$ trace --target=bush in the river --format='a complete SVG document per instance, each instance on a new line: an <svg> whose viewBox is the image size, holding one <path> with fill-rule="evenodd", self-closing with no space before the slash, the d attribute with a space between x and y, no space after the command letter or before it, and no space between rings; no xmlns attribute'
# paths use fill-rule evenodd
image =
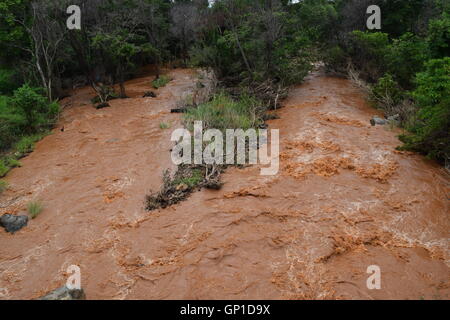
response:
<svg viewBox="0 0 450 320"><path fill-rule="evenodd" d="M405 145L401 148L420 152L425 154L429 157L444 162L450 155L450 56L443 59L434 59L426 63L426 71L418 74L416 78L417 88L412 92L413 96L420 108L416 117L416 121L408 128L412 133L400 136Z"/></svg>
<svg viewBox="0 0 450 320"><path fill-rule="evenodd" d="M200 105L196 108L190 108L184 116L184 118L186 125L189 129L193 128L194 121L203 121L203 128L212 128L221 130L226 129L236 129L240 128L245 130L257 126L263 122L261 118L263 114L259 114L260 110L258 108L260 104L255 98L245 95L240 97L238 101L233 100L231 97L224 93L220 93L215 95L211 101Z"/></svg>
<svg viewBox="0 0 450 320"><path fill-rule="evenodd" d="M387 73L383 77L379 78L377 82L373 87L370 95L370 99L377 107L385 110L388 115L392 115L395 108L403 99L403 92L399 85L393 78L391 74Z"/></svg>
<svg viewBox="0 0 450 320"><path fill-rule="evenodd" d="M190 188L192 188L200 184L204 179L204 173L199 169L192 169L187 176L176 178L172 183L176 186L182 185L186 185Z"/></svg>
<svg viewBox="0 0 450 320"><path fill-rule="evenodd" d="M152 81L152 86L156 89L160 89L158 88L163 87L167 85L171 80L172 79L164 75L162 75L156 79Z"/></svg>
<svg viewBox="0 0 450 320"><path fill-rule="evenodd" d="M42 211L43 209L43 205L38 201L32 201L27 204L27 210L29 214L32 219L36 218Z"/></svg>

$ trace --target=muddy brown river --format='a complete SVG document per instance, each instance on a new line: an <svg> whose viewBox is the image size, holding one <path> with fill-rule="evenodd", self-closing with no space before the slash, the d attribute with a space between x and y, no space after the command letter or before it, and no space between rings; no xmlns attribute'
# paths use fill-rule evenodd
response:
<svg viewBox="0 0 450 320"><path fill-rule="evenodd" d="M270 128L279 128L281 141L280 172L275 176L260 176L260 167L231 168L223 175L224 187L219 191L204 190L195 193L186 201L166 209L149 212L144 211L145 195L159 188L163 170L174 167L170 159L172 130L181 126L180 116L169 112L180 98L195 85L195 71L177 69L169 71L174 81L157 91L158 98L141 98L145 91L151 90L151 73L126 83L129 99L111 101L111 108L95 110L90 103L93 93L89 88L80 89L62 103L65 107L58 128L37 144L35 151L21 161L23 166L12 170L6 178L11 188L0 196L0 213L25 213L27 201L40 200L44 206L42 213L25 228L13 235L0 230L0 299L29 299L36 298L64 284L68 265L78 265L81 270L81 282L88 299L449 299L450 290L449 189L450 180L443 168L419 155L396 152L399 131L381 126L371 127L368 120L378 112L369 107L362 92L346 80L313 73L300 85L292 89L282 109L276 111L280 119L269 121ZM366 283L370 265L379 266L381 273L381 290L368 290ZM160 129L160 123L170 124L170 129Z"/></svg>

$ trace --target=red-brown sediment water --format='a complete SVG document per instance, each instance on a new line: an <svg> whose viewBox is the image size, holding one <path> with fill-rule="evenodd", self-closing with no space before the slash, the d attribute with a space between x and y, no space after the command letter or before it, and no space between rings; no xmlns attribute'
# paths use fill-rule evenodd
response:
<svg viewBox="0 0 450 320"><path fill-rule="evenodd" d="M36 298L64 284L67 278L66 270L71 265L79 265L81 272L81 282L88 299L449 299L450 290L449 247L449 179L443 168L419 155L397 151L399 131L382 126L371 127L368 120L378 112L369 107L362 92L348 80L312 73L303 84L293 88L282 109L275 111L281 118L269 121L269 129L280 129L280 172L273 176L260 176L260 165L228 169L221 179L226 183L220 191L201 190L182 203L151 212L145 210L145 196L160 187L163 170L175 168L170 157L172 130L181 127L180 115L169 113L180 98L196 84L195 71L177 69L169 71L173 81L157 91L157 98L141 98L144 92L150 90L153 76L147 75L125 83L129 99L112 100L110 108L95 110L89 100L94 94L89 88L80 89L62 102L65 107L58 129L37 144L35 151L21 161L23 167L14 169L5 177L11 188L0 196L0 213L25 214L28 201L39 200L44 206L43 212L23 229L13 235L0 230L0 299L29 299ZM367 267L377 265L381 273L381 289L369 290ZM170 124L170 129L162 129L161 123Z"/></svg>

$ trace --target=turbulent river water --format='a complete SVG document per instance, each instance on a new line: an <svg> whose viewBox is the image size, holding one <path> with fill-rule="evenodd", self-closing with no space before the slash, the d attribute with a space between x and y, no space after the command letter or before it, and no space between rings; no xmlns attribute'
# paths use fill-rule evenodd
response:
<svg viewBox="0 0 450 320"><path fill-rule="evenodd" d="M262 177L258 166L228 169L223 176L224 186L220 191L203 190L195 193L186 201L163 210L146 212L144 208L145 195L160 187L163 169L174 169L170 157L172 130L181 126L180 116L169 112L180 98L195 85L195 71L176 69L169 72L174 81L157 91L158 98L141 98L144 92L151 89L152 74L148 74L128 82L126 86L129 99L111 101L111 108L95 110L90 103L93 93L89 88L79 89L61 103L65 107L58 129L37 144L35 151L22 160L22 167L13 170L6 176L11 188L0 196L0 213L25 213L27 202L38 199L44 204L44 211L25 228L13 235L0 230L0 299L27 299L36 298L64 284L68 265L78 265L81 270L81 282L88 299L449 299L450 290L449 211L449 179L444 169L418 155L396 151L398 131L381 126L371 127L368 120L377 112L369 107L362 92L345 79L328 77L317 72L310 75L303 84L293 88L282 109L276 111L280 119L268 121L270 128L280 128L281 158L279 175ZM369 290L366 284L370 265L380 266L381 290ZM161 122L170 124L170 129L160 129Z"/></svg>

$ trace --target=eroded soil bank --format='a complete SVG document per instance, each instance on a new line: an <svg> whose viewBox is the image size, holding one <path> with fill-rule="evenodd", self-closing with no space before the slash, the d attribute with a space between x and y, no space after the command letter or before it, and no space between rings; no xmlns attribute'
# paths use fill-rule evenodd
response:
<svg viewBox="0 0 450 320"><path fill-rule="evenodd" d="M88 299L335 299L449 299L450 288L449 249L449 181L442 168L420 156L394 151L398 144L397 133L381 126L371 127L368 120L376 112L367 106L363 94L346 80L312 74L303 85L293 88L284 108L277 111L281 118L269 122L271 128L279 128L281 140L281 169L277 177L260 176L258 166L228 170L223 177L225 185L221 191L203 190L192 195L187 201L163 210L148 213L144 209L145 195L159 187L163 170L173 167L170 160L170 132L180 126L179 115L170 114L170 109L183 94L195 85L195 73L188 70L172 70L174 81L157 92L158 98L140 98L150 87L151 75L127 82L128 99L111 101L111 108L96 110L90 105L91 91L83 88L64 102L67 106L60 124L65 130L55 129L54 133L38 143L35 151L6 177L12 188L0 197L0 213L22 213L29 200L41 199L45 210L24 229L13 235L0 231L0 299L26 299L35 298L65 283L67 266L74 264L81 267L82 283ZM379 265L382 277L381 290L367 290L367 267L371 265ZM171 129L161 130L160 122L171 123Z"/></svg>

